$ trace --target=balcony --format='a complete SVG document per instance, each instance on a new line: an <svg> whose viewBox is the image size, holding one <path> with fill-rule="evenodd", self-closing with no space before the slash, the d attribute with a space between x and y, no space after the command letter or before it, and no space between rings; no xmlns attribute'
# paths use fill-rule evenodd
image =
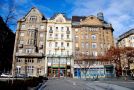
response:
<svg viewBox="0 0 134 90"><path fill-rule="evenodd" d="M23 44L19 44L18 46L19 48L23 48Z"/></svg>
<svg viewBox="0 0 134 90"><path fill-rule="evenodd" d="M49 41L53 41L53 37L48 37L47 41L48 40Z"/></svg>
<svg viewBox="0 0 134 90"><path fill-rule="evenodd" d="M55 47L55 50L59 50L59 47Z"/></svg>
<svg viewBox="0 0 134 90"><path fill-rule="evenodd" d="M65 50L65 47L61 46L63 47L60 47L61 50Z"/></svg>
<svg viewBox="0 0 134 90"><path fill-rule="evenodd" d="M66 43L67 42L71 42L72 41L71 38L65 38Z"/></svg>
<svg viewBox="0 0 134 90"><path fill-rule="evenodd" d="M43 57L44 56L43 53L16 53L16 56L19 57Z"/></svg>

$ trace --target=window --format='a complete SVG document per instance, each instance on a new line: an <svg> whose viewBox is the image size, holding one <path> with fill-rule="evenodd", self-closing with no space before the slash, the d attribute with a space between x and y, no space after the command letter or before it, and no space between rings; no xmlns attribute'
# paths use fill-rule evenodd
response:
<svg viewBox="0 0 134 90"><path fill-rule="evenodd" d="M37 73L40 74L41 74L42 71L41 68L37 68Z"/></svg>
<svg viewBox="0 0 134 90"><path fill-rule="evenodd" d="M69 47L69 43L67 43L67 47Z"/></svg>
<svg viewBox="0 0 134 90"><path fill-rule="evenodd" d="M61 46L62 48L64 44L62 43L64 42L61 42Z"/></svg>
<svg viewBox="0 0 134 90"><path fill-rule="evenodd" d="M69 27L67 27L67 31L69 31Z"/></svg>
<svg viewBox="0 0 134 90"><path fill-rule="evenodd" d="M52 27L50 27L50 30L52 30Z"/></svg>
<svg viewBox="0 0 134 90"><path fill-rule="evenodd" d="M55 42L55 47L58 47L58 42Z"/></svg>
<svg viewBox="0 0 134 90"><path fill-rule="evenodd" d="M97 44L96 43L92 43L92 48L97 48Z"/></svg>
<svg viewBox="0 0 134 90"><path fill-rule="evenodd" d="M84 42L81 43L82 48L84 48Z"/></svg>
<svg viewBox="0 0 134 90"><path fill-rule="evenodd" d="M20 36L24 36L24 32L22 32L21 31Z"/></svg>
<svg viewBox="0 0 134 90"><path fill-rule="evenodd" d="M91 35L92 40L95 40L96 39L96 35Z"/></svg>
<svg viewBox="0 0 134 90"><path fill-rule="evenodd" d="M30 18L30 22L35 23L37 21L37 17L35 16L31 16Z"/></svg>
<svg viewBox="0 0 134 90"><path fill-rule="evenodd" d="M64 27L61 27L61 31L64 31Z"/></svg>
<svg viewBox="0 0 134 90"><path fill-rule="evenodd" d="M26 53L34 53L34 49L26 49Z"/></svg>
<svg viewBox="0 0 134 90"><path fill-rule="evenodd" d="M69 39L69 35L67 35L68 40Z"/></svg>
<svg viewBox="0 0 134 90"><path fill-rule="evenodd" d="M58 39L58 34L55 34L55 38Z"/></svg>
<svg viewBox="0 0 134 90"><path fill-rule="evenodd" d="M89 44L87 42L86 44L86 48L89 48Z"/></svg>
<svg viewBox="0 0 134 90"><path fill-rule="evenodd" d="M56 27L56 31L58 31L58 27Z"/></svg>
<svg viewBox="0 0 134 90"><path fill-rule="evenodd" d="M67 51L67 55L69 55L69 51Z"/></svg>
<svg viewBox="0 0 134 90"><path fill-rule="evenodd" d="M65 38L64 37L63 33L62 35L61 33L61 39Z"/></svg>
<svg viewBox="0 0 134 90"><path fill-rule="evenodd" d="M49 34L49 37L52 38L52 34Z"/></svg>
<svg viewBox="0 0 134 90"><path fill-rule="evenodd" d="M21 28L22 26L22 29L25 28L25 24L22 24Z"/></svg>

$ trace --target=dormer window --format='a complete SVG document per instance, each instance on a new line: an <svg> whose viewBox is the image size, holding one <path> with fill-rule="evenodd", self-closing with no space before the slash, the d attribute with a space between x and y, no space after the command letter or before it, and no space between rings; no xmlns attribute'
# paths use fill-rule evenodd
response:
<svg viewBox="0 0 134 90"><path fill-rule="evenodd" d="M37 17L35 16L31 16L30 18L30 22L35 23L37 21Z"/></svg>

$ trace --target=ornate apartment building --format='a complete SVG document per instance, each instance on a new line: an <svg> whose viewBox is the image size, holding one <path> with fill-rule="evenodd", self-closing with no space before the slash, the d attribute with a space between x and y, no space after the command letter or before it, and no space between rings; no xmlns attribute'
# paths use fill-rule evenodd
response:
<svg viewBox="0 0 134 90"><path fill-rule="evenodd" d="M103 13L99 13L98 12L97 17L92 15L90 16L73 16L72 19L72 27L74 43L74 47L73 47L75 52L74 53L74 77L82 76L86 76L84 74L85 73L81 71L85 69L83 68L89 68L89 72L87 72L87 76L105 76L106 73L105 72L106 70L104 66L104 63L100 62L97 58L97 56L102 55L112 46L114 46L113 33L114 29L113 31L112 25L104 20L104 18ZM85 67L85 64L82 63L89 63L88 66ZM89 61L84 62L82 62L86 60L86 59Z"/></svg>
<svg viewBox="0 0 134 90"><path fill-rule="evenodd" d="M46 47L47 63L46 67L47 65L47 74L48 76L57 77L63 77L70 76L74 73L72 73L73 71L73 67L72 69L73 63L72 50L73 48L72 43L73 45L72 41L73 43L72 37L71 20L67 18L64 14L58 13L57 15L56 13L53 17L48 20L47 25L47 30Z"/></svg>
<svg viewBox="0 0 134 90"><path fill-rule="evenodd" d="M46 39L46 32L47 26L46 26L47 21L45 17L41 14L37 8L33 7L23 18L18 21L18 23L17 27L15 43L14 48L13 62L12 67L12 72L14 75L23 74L30 76L44 76L45 74L45 61Z"/></svg>

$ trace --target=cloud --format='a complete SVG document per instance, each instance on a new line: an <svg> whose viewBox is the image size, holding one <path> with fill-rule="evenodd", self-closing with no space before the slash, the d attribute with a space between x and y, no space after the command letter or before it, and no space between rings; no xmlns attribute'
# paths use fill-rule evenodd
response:
<svg viewBox="0 0 134 90"><path fill-rule="evenodd" d="M133 0L76 0L73 4L73 9L71 14L74 15L81 15L79 16L84 15L88 16L91 15L97 15L95 14L101 11L104 13L105 20L111 23L112 23L114 30L115 28L114 34L116 37L123 33L127 31L131 28L134 28L134 23L133 25L134 21L133 19L134 13ZM70 0L65 0L69 3L72 3L72 1Z"/></svg>

